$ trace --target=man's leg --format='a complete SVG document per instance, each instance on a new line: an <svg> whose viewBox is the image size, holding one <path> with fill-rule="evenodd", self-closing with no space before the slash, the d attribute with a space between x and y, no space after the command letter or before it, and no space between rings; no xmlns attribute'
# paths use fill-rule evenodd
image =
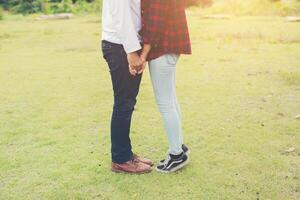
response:
<svg viewBox="0 0 300 200"><path fill-rule="evenodd" d="M114 44L106 42L103 42L102 46L104 58L105 58L109 66L113 88L114 94L114 103L112 116L111 123L111 139L112 147L111 145L112 161L115 163L121 164L131 160L133 156L130 138L129 134L130 132L131 119L139 89L141 79L141 75L137 76L133 76L129 73L128 66L127 57L122 45Z"/></svg>

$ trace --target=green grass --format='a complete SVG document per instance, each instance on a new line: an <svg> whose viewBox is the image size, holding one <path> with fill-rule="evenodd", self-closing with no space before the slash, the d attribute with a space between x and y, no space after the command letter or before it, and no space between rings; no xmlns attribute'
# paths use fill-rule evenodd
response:
<svg viewBox="0 0 300 200"><path fill-rule="evenodd" d="M241 199L300 200L300 120L295 118L300 112L300 23L289 23L281 18L251 17L235 18L231 20L202 20L192 13L189 18L193 48L193 56L182 56L178 66L177 82L178 96L182 108L185 142L192 150L190 165L178 173L165 175L154 172L146 175L136 175L114 174L110 172L110 144L109 127L112 102L112 89L108 70L99 49L100 35L100 16L80 17L64 21L35 21L32 17L20 18L7 16L0 24L0 199L125 199L207 199L212 200L225 199L232 200ZM134 151L157 161L164 157L167 149L167 143L160 116L154 101L148 70L144 75L132 126L132 139ZM294 146L295 151L289 153L284 150Z"/></svg>

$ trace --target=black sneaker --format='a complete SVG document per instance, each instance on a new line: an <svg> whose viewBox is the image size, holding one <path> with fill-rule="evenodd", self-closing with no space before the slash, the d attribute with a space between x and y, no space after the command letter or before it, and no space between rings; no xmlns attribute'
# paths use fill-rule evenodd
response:
<svg viewBox="0 0 300 200"><path fill-rule="evenodd" d="M165 173L169 173L174 172L182 168L186 165L188 164L189 160L187 155L183 152L181 155L177 155L179 156L169 154L167 158L164 162L157 165L156 170L159 172Z"/></svg>
<svg viewBox="0 0 300 200"><path fill-rule="evenodd" d="M182 149L185 154L189 155L190 153L190 151L188 147L184 144L182 144ZM160 161L160 164L164 162L166 160L164 159Z"/></svg>

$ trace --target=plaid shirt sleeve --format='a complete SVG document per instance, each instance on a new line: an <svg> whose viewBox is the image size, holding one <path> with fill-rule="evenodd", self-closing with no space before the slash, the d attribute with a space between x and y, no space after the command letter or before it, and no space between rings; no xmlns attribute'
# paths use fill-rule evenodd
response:
<svg viewBox="0 0 300 200"><path fill-rule="evenodd" d="M143 25L143 43L146 44L156 44L159 40L160 35L163 34L159 31L163 29L162 25L163 26L165 18L167 13L168 5L168 0L151 0L147 5L147 9L146 9L142 11L145 18L146 19Z"/></svg>

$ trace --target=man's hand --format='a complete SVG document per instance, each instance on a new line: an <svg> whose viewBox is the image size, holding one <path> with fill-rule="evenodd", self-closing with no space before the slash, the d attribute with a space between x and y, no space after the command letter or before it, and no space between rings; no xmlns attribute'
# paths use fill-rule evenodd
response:
<svg viewBox="0 0 300 200"><path fill-rule="evenodd" d="M133 76L137 75L138 71L137 73L137 69L136 71L132 66L129 65L129 73Z"/></svg>
<svg viewBox="0 0 300 200"><path fill-rule="evenodd" d="M137 70L135 71L139 71L140 66L141 67L143 63L140 57L137 52L131 52L133 53L128 53L127 56L127 58L129 65L131 68Z"/></svg>

